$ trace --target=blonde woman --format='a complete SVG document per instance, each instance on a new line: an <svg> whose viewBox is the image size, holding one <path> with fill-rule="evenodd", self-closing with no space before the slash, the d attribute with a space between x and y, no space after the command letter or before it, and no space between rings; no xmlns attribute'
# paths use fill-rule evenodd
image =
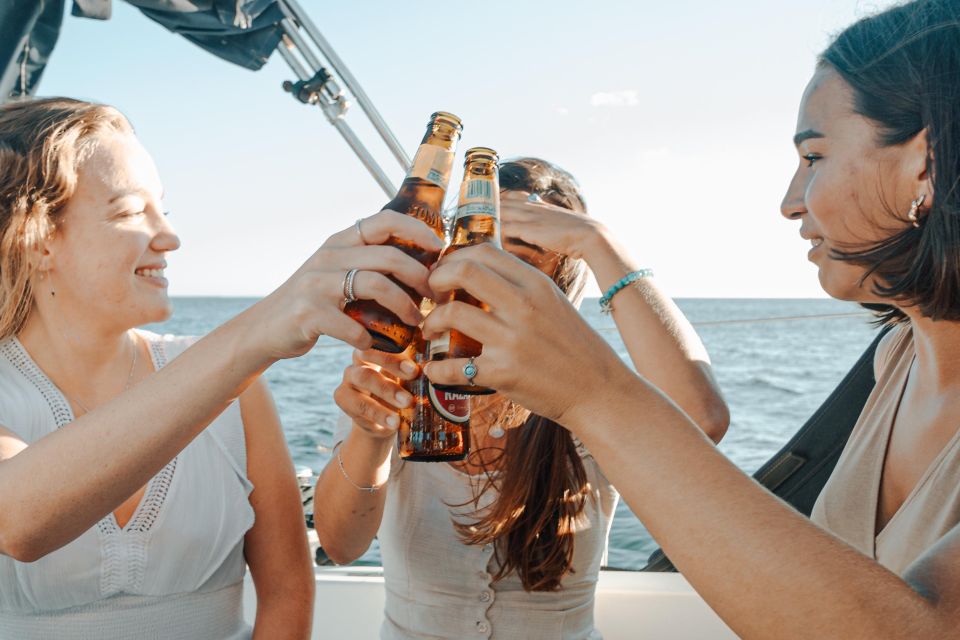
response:
<svg viewBox="0 0 960 640"><path fill-rule="evenodd" d="M293 469L273 403L260 374L276 360L305 354L323 333L366 349L372 344L364 329L341 313L346 271L359 267L352 287L357 296L375 299L415 324L421 317L408 296L381 273L390 273L426 293L427 269L394 248L363 246L395 235L438 250L441 243L425 225L393 212L382 212L334 236L276 291L201 340L158 335L134 327L167 319L172 312L163 269L180 242L162 209L163 187L152 160L136 138L127 120L113 108L67 99L45 99L0 107L0 637L24 640L91 638L309 638L313 599L313 575ZM241 618L242 578L248 564L259 597L253 630Z"/></svg>

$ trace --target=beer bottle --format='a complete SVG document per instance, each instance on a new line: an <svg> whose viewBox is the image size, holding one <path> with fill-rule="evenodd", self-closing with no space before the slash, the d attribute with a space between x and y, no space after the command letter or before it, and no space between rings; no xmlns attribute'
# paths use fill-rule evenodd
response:
<svg viewBox="0 0 960 640"><path fill-rule="evenodd" d="M445 239L442 206L452 170L455 148L462 130L460 119L455 115L444 112L437 112L432 115L421 144L414 158L413 163L395 198L385 205L383 209L389 209L418 218L432 228L441 240ZM359 300L345 305L344 313L365 326L373 339L373 348L392 353L402 352L412 341L415 327L405 324L392 312L372 300ZM439 252L426 250L410 242L391 237L383 244L397 247L429 268L439 258ZM423 299L419 293L391 276L392 280L406 292L417 305Z"/></svg>
<svg viewBox="0 0 960 640"><path fill-rule="evenodd" d="M450 243L443 253L448 254L465 247L482 243L490 243L501 249L500 230L500 198L497 153L492 149L481 147L473 147L466 152L464 176L460 189L458 205L452 229ZM476 357L482 352L482 344L455 329L449 332L431 343L430 358L436 360ZM447 385L436 387L449 392L473 395L495 393L493 389L470 385ZM449 299L464 302L483 308L484 304L463 290L456 290Z"/></svg>
<svg viewBox="0 0 960 640"><path fill-rule="evenodd" d="M414 396L413 404L400 412L401 423L398 433L398 450L401 458L410 461L454 461L463 459L468 455L470 445L469 430L470 404L468 396L435 389L422 371L419 377L403 385ZM413 342L416 350L415 359L420 366L425 362L428 348L418 329Z"/></svg>

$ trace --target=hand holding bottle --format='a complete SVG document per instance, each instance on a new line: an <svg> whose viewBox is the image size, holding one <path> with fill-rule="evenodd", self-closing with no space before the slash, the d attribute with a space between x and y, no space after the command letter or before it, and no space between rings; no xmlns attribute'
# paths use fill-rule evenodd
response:
<svg viewBox="0 0 960 640"><path fill-rule="evenodd" d="M412 217L385 210L364 219L333 235L280 287L226 326L241 323L241 347L252 354L264 367L276 360L299 356L310 350L320 336L325 334L344 341L359 349L368 349L373 342L364 327L343 312L349 271L357 270L352 280L352 293L357 299L374 301L414 326L422 320L419 309L396 281L425 295L431 294L426 282L429 272L425 266L396 247L380 245L390 236L438 252L443 243L428 226Z"/></svg>
<svg viewBox="0 0 960 640"><path fill-rule="evenodd" d="M454 328L471 336L484 344L483 353L474 360L477 369L475 384L494 388L535 413L564 424L571 412L585 406L582 399L606 395L605 386L616 376L635 377L608 345L580 316L564 295L546 275L515 257L490 245L467 247L444 258L430 275L430 286L439 295L461 288L486 304L485 310L461 302L452 302L435 309L424 322L423 334L429 338ZM460 385L469 382L463 370L467 360L459 358L428 363L423 370L435 384Z"/></svg>
<svg viewBox="0 0 960 640"><path fill-rule="evenodd" d="M399 426L399 411L409 406L413 400L412 396L403 386L401 381L415 379L420 371L408 356L406 351L400 354L391 354L371 349L364 351L354 351L351 365L345 369L342 382L334 392L334 399L339 408L368 436L378 439L384 439L394 437Z"/></svg>

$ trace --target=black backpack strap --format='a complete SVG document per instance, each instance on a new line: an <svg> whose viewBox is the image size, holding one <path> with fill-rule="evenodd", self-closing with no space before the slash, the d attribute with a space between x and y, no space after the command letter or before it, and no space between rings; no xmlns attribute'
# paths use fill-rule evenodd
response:
<svg viewBox="0 0 960 640"><path fill-rule="evenodd" d="M873 365L875 351L879 342L889 329L885 327L877 336L826 400L782 449L752 476L762 485L805 515L809 515L816 500L832 472L869 395L875 384ZM643 571L676 571L674 566L659 548L649 558Z"/></svg>

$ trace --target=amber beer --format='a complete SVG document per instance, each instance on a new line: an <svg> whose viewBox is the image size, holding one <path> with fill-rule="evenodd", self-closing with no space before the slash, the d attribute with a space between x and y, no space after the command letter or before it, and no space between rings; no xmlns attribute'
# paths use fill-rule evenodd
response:
<svg viewBox="0 0 960 640"><path fill-rule="evenodd" d="M422 372L418 378L403 385L414 397L412 405L400 412L401 423L398 433L398 450L401 458L410 461L437 462L463 460L469 452L470 443L469 434L470 405L468 396L436 390ZM415 358L421 366L426 359L428 348L418 331L414 339L417 351Z"/></svg>
<svg viewBox="0 0 960 640"><path fill-rule="evenodd" d="M442 206L452 170L456 145L462 131L461 120L456 116L446 112L437 112L432 115L422 142L414 158L412 167L403 182L396 197L383 207L420 219L433 229L440 240L445 240ZM359 300L346 305L344 311L368 330L373 340L373 348L392 353L402 352L411 342L416 328L403 323L394 313L372 300ZM391 236L384 244L397 247L429 268L439 258L439 252L426 250L412 243ZM392 280L402 288L417 305L423 298L418 292L391 276Z"/></svg>
<svg viewBox="0 0 960 640"><path fill-rule="evenodd" d="M486 147L473 147L466 152L464 177L461 185L457 210L453 225L450 244L444 251L444 255L465 247L483 243L490 243L501 249L500 230L500 200L497 152ZM482 352L482 344L455 329L446 334L431 343L430 358L436 360L476 357ZM449 392L472 395L478 395L494 393L493 389L470 385L443 385L436 388ZM460 301L483 308L484 304L463 290L457 290L451 294L450 300Z"/></svg>

